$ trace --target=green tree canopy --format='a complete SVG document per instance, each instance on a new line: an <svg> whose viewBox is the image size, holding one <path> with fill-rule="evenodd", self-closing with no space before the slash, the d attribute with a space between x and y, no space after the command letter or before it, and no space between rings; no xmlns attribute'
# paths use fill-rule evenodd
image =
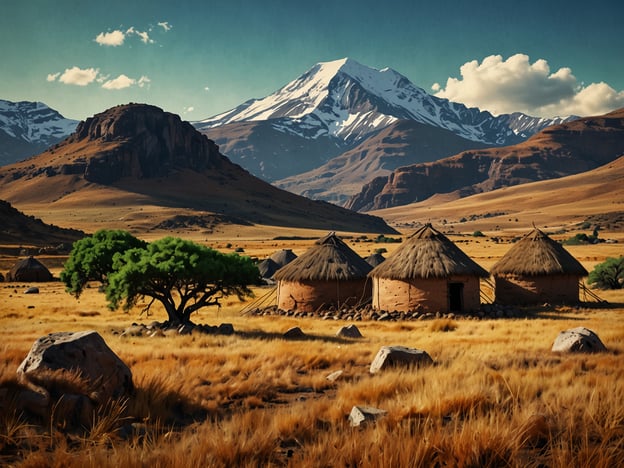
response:
<svg viewBox="0 0 624 468"><path fill-rule="evenodd" d="M124 252L133 248L144 248L148 243L136 238L126 231L120 230L99 230L94 234L74 242L72 250L68 259L64 264L64 268L60 275L60 279L65 285L68 292L79 297L88 281L98 281L106 285L108 277L113 268L113 258L115 254Z"/></svg>
<svg viewBox="0 0 624 468"><path fill-rule="evenodd" d="M250 258L232 254L224 254L210 248L179 238L167 237L151 243L144 248L133 248L115 256L112 273L108 277L106 296L110 307L115 310L120 306L127 310L133 307L140 299L151 298L146 310L156 301L160 302L165 308L170 323L188 323L192 313L205 306L219 305L219 298L235 294L241 299L253 295L248 286L259 282L259 271Z"/></svg>
<svg viewBox="0 0 624 468"><path fill-rule="evenodd" d="M594 285L598 288L603 289L622 289L624 286L624 256L617 258L609 257L602 263L595 266L593 271L591 271L588 277L588 283Z"/></svg>

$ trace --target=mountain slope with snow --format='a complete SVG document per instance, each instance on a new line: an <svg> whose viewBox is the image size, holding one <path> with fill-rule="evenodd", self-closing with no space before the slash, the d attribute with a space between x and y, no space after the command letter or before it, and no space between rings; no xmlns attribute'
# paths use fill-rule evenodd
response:
<svg viewBox="0 0 624 468"><path fill-rule="evenodd" d="M9 164L39 153L54 144L62 140L74 131L79 121L65 118L55 110L40 102L31 102L27 101L15 102L0 99L0 165Z"/></svg>
<svg viewBox="0 0 624 468"><path fill-rule="evenodd" d="M311 139L322 137L333 137L347 144L361 141L372 133L378 131L399 120L411 120L448 130L463 138L491 145L507 145L522 141L547 126L560 123L568 119L544 119L526 116L521 114L494 116L490 113L432 96L412 83L404 76L389 67L379 70L362 65L351 59L344 59L317 64L301 76L267 97L248 101L232 110L195 123L197 129L206 130L236 122L269 120L285 133L293 133Z"/></svg>

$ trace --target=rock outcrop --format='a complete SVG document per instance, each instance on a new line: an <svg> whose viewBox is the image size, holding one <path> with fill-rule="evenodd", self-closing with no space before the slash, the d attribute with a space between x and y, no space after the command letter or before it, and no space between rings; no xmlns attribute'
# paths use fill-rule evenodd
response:
<svg viewBox="0 0 624 468"><path fill-rule="evenodd" d="M101 336L96 331L84 331L80 332L57 332L39 338L33 345L28 355L20 365L17 371L18 377L22 382L39 388L43 394L53 393L53 389L47 384L53 382L58 386L58 379L50 379L50 375L56 371L78 373L81 379L85 380L91 390L88 396L95 404L100 404L129 395L133 389L132 374L128 367L107 345Z"/></svg>
<svg viewBox="0 0 624 468"><path fill-rule="evenodd" d="M607 349L598 336L593 331L583 327L578 327L576 328L567 330L560 333L555 340L551 349L553 352L572 353L589 353L606 352Z"/></svg>
<svg viewBox="0 0 624 468"><path fill-rule="evenodd" d="M182 121L179 116L163 111L157 107L143 104L130 104L115 107L80 122L74 134L67 139L68 144L88 141L104 143L115 142L110 151L101 152L96 156L62 167L62 173L83 173L87 181L103 184L110 184L125 176L144 178L164 177L173 170L186 168L199 171L218 166L222 160L218 147L215 143L195 130L190 123Z"/></svg>
<svg viewBox="0 0 624 468"><path fill-rule="evenodd" d="M426 351L402 346L383 346L378 352L373 361L370 367L370 373L374 374L389 368L402 368L419 367L433 364L432 358Z"/></svg>

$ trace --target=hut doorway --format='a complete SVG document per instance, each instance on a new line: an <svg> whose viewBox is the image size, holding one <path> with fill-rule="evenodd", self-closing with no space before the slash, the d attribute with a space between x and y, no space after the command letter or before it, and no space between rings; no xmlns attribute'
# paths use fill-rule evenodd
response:
<svg viewBox="0 0 624 468"><path fill-rule="evenodd" d="M463 310L463 297L464 283L449 283L448 287L449 289L449 310L452 312L459 312Z"/></svg>

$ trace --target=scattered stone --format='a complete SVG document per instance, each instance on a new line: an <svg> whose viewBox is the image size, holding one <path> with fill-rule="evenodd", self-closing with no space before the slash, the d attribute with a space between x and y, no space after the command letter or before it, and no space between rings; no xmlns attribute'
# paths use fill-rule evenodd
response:
<svg viewBox="0 0 624 468"><path fill-rule="evenodd" d="M387 414L387 411L372 407L366 406L353 406L348 418L351 426L354 427L358 427L367 422L372 422L381 417Z"/></svg>
<svg viewBox="0 0 624 468"><path fill-rule="evenodd" d="M39 294L39 287L33 287L35 286L27 288L24 292L24 294Z"/></svg>
<svg viewBox="0 0 624 468"><path fill-rule="evenodd" d="M304 332L298 327L292 327L284 333L283 337L289 339L294 339L303 338L306 336Z"/></svg>
<svg viewBox="0 0 624 468"><path fill-rule="evenodd" d="M342 370L337 370L327 375L326 379L329 381L333 382L339 379L342 375L344 371Z"/></svg>
<svg viewBox="0 0 624 468"><path fill-rule="evenodd" d="M352 324L349 324L351 325L341 327L338 331L336 335L336 336L346 338L361 338L363 337L356 325Z"/></svg>
<svg viewBox="0 0 624 468"><path fill-rule="evenodd" d="M578 327L576 328L563 331L558 335L553 344L551 351L555 352L574 353L590 353L605 352L608 350L596 334L592 331L583 327Z"/></svg>
<svg viewBox="0 0 624 468"><path fill-rule="evenodd" d="M121 336L132 336L130 337L142 336L147 332L147 328L143 325L139 325L135 323L125 329L121 334Z"/></svg>
<svg viewBox="0 0 624 468"><path fill-rule="evenodd" d="M114 399L129 395L133 389L132 374L128 367L107 345L101 336L96 331L84 331L80 332L61 332L49 334L38 339L33 345L28 355L17 369L17 374L20 381L38 387L45 393L49 392L45 384L50 381L49 371L62 371L79 372L81 377L89 382L90 386L95 391L89 396L97 403L105 403L110 399ZM73 402L77 405L81 405L85 402Z"/></svg>
<svg viewBox="0 0 624 468"><path fill-rule="evenodd" d="M370 367L370 373L376 373L387 368L394 367L418 367L433 364L433 360L426 351L417 349L400 346L383 346L378 352L373 361Z"/></svg>

